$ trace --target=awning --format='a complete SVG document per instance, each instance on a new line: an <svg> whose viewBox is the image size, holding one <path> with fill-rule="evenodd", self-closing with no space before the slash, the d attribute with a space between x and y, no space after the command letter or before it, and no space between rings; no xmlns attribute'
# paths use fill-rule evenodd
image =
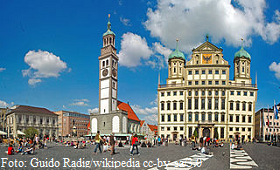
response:
<svg viewBox="0 0 280 170"><path fill-rule="evenodd" d="M21 130L17 130L17 134L20 135L25 135L25 133L20 131Z"/></svg>
<svg viewBox="0 0 280 170"><path fill-rule="evenodd" d="M7 135L7 133L0 130L0 135Z"/></svg>
<svg viewBox="0 0 280 170"><path fill-rule="evenodd" d="M114 135L115 137L124 136L131 136L131 134L119 134L115 133ZM97 134L93 133L92 134L84 135L84 137L89 137L94 136ZM104 135L109 136L112 134L100 134L100 136L106 136Z"/></svg>

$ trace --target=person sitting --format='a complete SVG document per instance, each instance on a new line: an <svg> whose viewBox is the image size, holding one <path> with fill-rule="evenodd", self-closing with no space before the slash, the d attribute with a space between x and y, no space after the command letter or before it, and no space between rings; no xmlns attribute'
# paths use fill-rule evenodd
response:
<svg viewBox="0 0 280 170"><path fill-rule="evenodd" d="M23 147L21 143L20 143L17 151L15 152L18 153L23 151Z"/></svg>
<svg viewBox="0 0 280 170"><path fill-rule="evenodd" d="M32 154L33 152L33 148L32 147L28 147L23 153L22 151L22 155L28 154Z"/></svg>
<svg viewBox="0 0 280 170"><path fill-rule="evenodd" d="M152 145L150 141L148 141L147 146L148 148L152 147Z"/></svg>
<svg viewBox="0 0 280 170"><path fill-rule="evenodd" d="M9 155L13 155L14 154L14 150L12 144L10 143L9 145L7 154Z"/></svg>
<svg viewBox="0 0 280 170"><path fill-rule="evenodd" d="M224 145L222 141L221 144L218 145L221 147L225 146Z"/></svg>

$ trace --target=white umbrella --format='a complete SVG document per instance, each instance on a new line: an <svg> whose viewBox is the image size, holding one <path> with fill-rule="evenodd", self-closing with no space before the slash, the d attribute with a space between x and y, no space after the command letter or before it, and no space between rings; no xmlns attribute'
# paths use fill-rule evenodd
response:
<svg viewBox="0 0 280 170"><path fill-rule="evenodd" d="M17 130L17 134L20 135L25 135L25 133L20 131L21 130Z"/></svg>
<svg viewBox="0 0 280 170"><path fill-rule="evenodd" d="M7 135L7 133L2 131L0 131L0 135Z"/></svg>

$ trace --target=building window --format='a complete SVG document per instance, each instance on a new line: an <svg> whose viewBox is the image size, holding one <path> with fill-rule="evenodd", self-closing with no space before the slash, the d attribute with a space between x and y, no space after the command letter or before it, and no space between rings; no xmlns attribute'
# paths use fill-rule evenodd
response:
<svg viewBox="0 0 280 170"><path fill-rule="evenodd" d="M167 127L167 131L170 131L170 127Z"/></svg>
<svg viewBox="0 0 280 170"><path fill-rule="evenodd" d="M225 110L225 98L222 98L221 109L224 110Z"/></svg>
<svg viewBox="0 0 280 170"><path fill-rule="evenodd" d="M233 110L233 102L230 102L230 110Z"/></svg>
<svg viewBox="0 0 280 170"><path fill-rule="evenodd" d="M164 103L161 103L161 110L164 110Z"/></svg>
<svg viewBox="0 0 280 170"><path fill-rule="evenodd" d="M184 114L180 114L180 121L184 121Z"/></svg>
<svg viewBox="0 0 280 170"><path fill-rule="evenodd" d="M238 101L236 104L236 110L238 110L239 112L240 108L240 103Z"/></svg>
<svg viewBox="0 0 280 170"><path fill-rule="evenodd" d="M202 70L202 74L205 74L205 70Z"/></svg>
<svg viewBox="0 0 280 170"><path fill-rule="evenodd" d="M202 81L202 85L205 85L205 81Z"/></svg>
<svg viewBox="0 0 280 170"><path fill-rule="evenodd" d="M188 135L189 139L192 135L192 127L189 127L189 137Z"/></svg>
<svg viewBox="0 0 280 170"><path fill-rule="evenodd" d="M165 96L164 95L164 92L161 92L161 97Z"/></svg>
<svg viewBox="0 0 280 170"><path fill-rule="evenodd" d="M165 120L165 115L161 115L161 122L164 122Z"/></svg>
<svg viewBox="0 0 280 170"><path fill-rule="evenodd" d="M215 70L215 74L219 74L219 70Z"/></svg>
<svg viewBox="0 0 280 170"><path fill-rule="evenodd" d="M230 91L230 95L234 95L234 91Z"/></svg>
<svg viewBox="0 0 280 170"><path fill-rule="evenodd" d="M230 115L230 122L233 122L233 115Z"/></svg>
<svg viewBox="0 0 280 170"><path fill-rule="evenodd" d="M180 91L180 95L182 96L183 95L183 91Z"/></svg>
<svg viewBox="0 0 280 170"><path fill-rule="evenodd" d="M248 111L252 111L252 105L253 104L249 103Z"/></svg>
<svg viewBox="0 0 280 170"><path fill-rule="evenodd" d="M225 114L221 114L221 122L224 122L225 120Z"/></svg>
<svg viewBox="0 0 280 170"><path fill-rule="evenodd" d="M199 74L199 70L195 70L195 74Z"/></svg>
<svg viewBox="0 0 280 170"><path fill-rule="evenodd" d="M191 110L192 108L192 99L190 97L188 100L188 109Z"/></svg>
<svg viewBox="0 0 280 170"><path fill-rule="evenodd" d="M211 96L212 95L212 91L208 91L208 95Z"/></svg>
<svg viewBox="0 0 280 170"><path fill-rule="evenodd" d="M205 96L205 91L203 89L202 94L202 96Z"/></svg>
<svg viewBox="0 0 280 170"><path fill-rule="evenodd" d="M245 90L244 92L244 96L247 96L247 92Z"/></svg>
<svg viewBox="0 0 280 170"><path fill-rule="evenodd" d="M192 71L189 71L188 74L191 75L192 75Z"/></svg>
<svg viewBox="0 0 280 170"><path fill-rule="evenodd" d="M205 98L202 98L201 101L201 109L203 109L204 111L205 107Z"/></svg>
<svg viewBox="0 0 280 170"><path fill-rule="evenodd" d="M192 81L188 81L188 85L192 85Z"/></svg>
<svg viewBox="0 0 280 170"><path fill-rule="evenodd" d="M248 131L251 131L251 128L248 128Z"/></svg>
<svg viewBox="0 0 280 170"><path fill-rule="evenodd" d="M224 138L224 128L222 126L221 131L221 138Z"/></svg>
<svg viewBox="0 0 280 170"><path fill-rule="evenodd" d="M252 117L250 116L248 116L248 123L251 123L252 121Z"/></svg>
<svg viewBox="0 0 280 170"><path fill-rule="evenodd" d="M172 115L168 114L168 120L166 121L170 122L171 120L171 116Z"/></svg>
<svg viewBox="0 0 280 170"><path fill-rule="evenodd" d="M236 128L236 131L239 131L239 128Z"/></svg>
<svg viewBox="0 0 280 170"><path fill-rule="evenodd" d="M173 102L173 110L177 110L177 103L175 102Z"/></svg>
<svg viewBox="0 0 280 170"><path fill-rule="evenodd" d="M183 131L184 129L184 127L180 127L180 131Z"/></svg>
<svg viewBox="0 0 280 170"><path fill-rule="evenodd" d="M212 74L212 70L208 70L208 74Z"/></svg>
<svg viewBox="0 0 280 170"><path fill-rule="evenodd" d="M246 102L242 103L242 110L245 111L246 111L246 103L244 103Z"/></svg>
<svg viewBox="0 0 280 170"><path fill-rule="evenodd" d="M175 90L173 93L173 96L177 96L177 92Z"/></svg>
<svg viewBox="0 0 280 170"><path fill-rule="evenodd" d="M250 96L254 96L254 92L250 92Z"/></svg>
<svg viewBox="0 0 280 170"><path fill-rule="evenodd" d="M226 85L226 82L224 81L222 81L222 85Z"/></svg>
<svg viewBox="0 0 280 170"><path fill-rule="evenodd" d="M208 113L208 120L211 121L212 121L212 114L210 113Z"/></svg>
<svg viewBox="0 0 280 170"><path fill-rule="evenodd" d="M212 81L208 81L208 85L212 85Z"/></svg>
<svg viewBox="0 0 280 170"><path fill-rule="evenodd" d="M205 113L203 113L202 116L202 121L205 121Z"/></svg>
<svg viewBox="0 0 280 170"><path fill-rule="evenodd" d="M190 115L188 117L188 121L191 122L192 120L192 113L187 114Z"/></svg>
<svg viewBox="0 0 280 170"><path fill-rule="evenodd" d="M195 91L195 96L198 96L198 91Z"/></svg>
<svg viewBox="0 0 280 170"><path fill-rule="evenodd" d="M180 110L183 110L183 102L180 102Z"/></svg>
<svg viewBox="0 0 280 170"><path fill-rule="evenodd" d="M226 74L226 70L222 70L222 74Z"/></svg>
<svg viewBox="0 0 280 170"><path fill-rule="evenodd" d="M167 103L167 110L170 110L170 103Z"/></svg>
<svg viewBox="0 0 280 170"><path fill-rule="evenodd" d="M211 110L212 108L212 99L210 98L208 98L208 109Z"/></svg>
<svg viewBox="0 0 280 170"><path fill-rule="evenodd" d="M218 104L219 106L219 99L217 98L215 98L215 110L218 110L219 109Z"/></svg>
<svg viewBox="0 0 280 170"><path fill-rule="evenodd" d="M219 81L215 81L215 85L219 85Z"/></svg>
<svg viewBox="0 0 280 170"><path fill-rule="evenodd" d="M167 96L170 96L170 92L167 92Z"/></svg>
<svg viewBox="0 0 280 170"><path fill-rule="evenodd" d="M231 127L230 126L229 131L233 131L233 128Z"/></svg>
<svg viewBox="0 0 280 170"><path fill-rule="evenodd" d="M218 117L219 117L218 113L215 113L215 121L218 122Z"/></svg>
<svg viewBox="0 0 280 170"><path fill-rule="evenodd" d="M190 92L189 90L188 95L191 96L191 91Z"/></svg>
<svg viewBox="0 0 280 170"><path fill-rule="evenodd" d="M195 108L197 111L198 107L198 98L195 98Z"/></svg>
<svg viewBox="0 0 280 170"><path fill-rule="evenodd" d="M198 85L198 81L195 81L195 85Z"/></svg>
<svg viewBox="0 0 280 170"><path fill-rule="evenodd" d="M172 115L174 116L174 121L177 122L177 114Z"/></svg>
<svg viewBox="0 0 280 170"><path fill-rule="evenodd" d="M239 91L237 91L237 95L240 96L241 92Z"/></svg>
<svg viewBox="0 0 280 170"><path fill-rule="evenodd" d="M161 127L161 131L164 131L164 127Z"/></svg>
<svg viewBox="0 0 280 170"><path fill-rule="evenodd" d="M245 122L246 120L246 116L242 116L242 122Z"/></svg>
<svg viewBox="0 0 280 170"><path fill-rule="evenodd" d="M225 96L225 91L222 91L222 96Z"/></svg>
<svg viewBox="0 0 280 170"><path fill-rule="evenodd" d="M236 122L239 122L239 117L240 116L236 115Z"/></svg>
<svg viewBox="0 0 280 170"><path fill-rule="evenodd" d="M195 120L197 123L198 119L198 113L195 113Z"/></svg>
<svg viewBox="0 0 280 170"><path fill-rule="evenodd" d="M217 91L215 91L215 95L218 96L219 94L219 92Z"/></svg>

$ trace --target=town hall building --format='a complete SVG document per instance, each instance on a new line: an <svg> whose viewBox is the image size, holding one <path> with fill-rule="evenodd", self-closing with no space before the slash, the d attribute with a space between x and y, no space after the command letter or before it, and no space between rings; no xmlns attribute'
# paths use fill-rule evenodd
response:
<svg viewBox="0 0 280 170"><path fill-rule="evenodd" d="M197 133L197 137L208 136L211 138L215 137L224 140L232 139L239 137L245 140L251 140L254 136L254 122L255 105L257 98L257 84L252 83L250 68L251 58L250 54L242 47L234 56L234 78L230 81L229 74L230 65L223 57L223 49L217 47L209 41L207 35L207 40L198 47L192 50L191 60L187 61L183 53L178 50L178 39L176 49L169 55L168 64L168 77L165 84L159 84L158 89L158 132L161 137L168 137L172 140L177 140L180 136L188 138Z"/></svg>

